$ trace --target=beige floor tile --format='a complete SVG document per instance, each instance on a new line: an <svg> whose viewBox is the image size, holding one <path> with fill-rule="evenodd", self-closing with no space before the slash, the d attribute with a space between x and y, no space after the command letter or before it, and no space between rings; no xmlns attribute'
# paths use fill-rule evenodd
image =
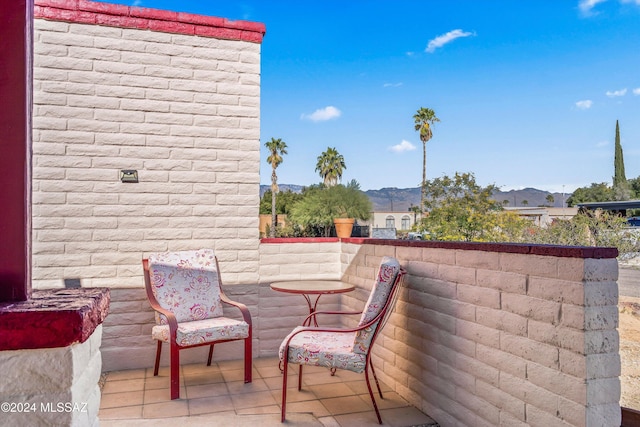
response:
<svg viewBox="0 0 640 427"><path fill-rule="evenodd" d="M157 403L145 404L143 410L143 418L147 419L156 418L170 418L174 417L185 416L189 414L188 403L186 400L174 400L172 401Z"/></svg>
<svg viewBox="0 0 640 427"><path fill-rule="evenodd" d="M411 406L404 399L394 392L383 392L384 399L381 399L376 389L374 394L378 408L382 409L401 408ZM371 398L367 391L367 394L361 394L360 398L367 402L371 402Z"/></svg>
<svg viewBox="0 0 640 427"><path fill-rule="evenodd" d="M357 394L367 394L369 393L366 382L366 381L363 375L361 381L346 381L345 384L351 388ZM379 384L382 391L383 395L388 392L393 392L392 388L381 382ZM375 381L372 377L370 382L371 388L377 396L379 396L378 387L377 389Z"/></svg>
<svg viewBox="0 0 640 427"><path fill-rule="evenodd" d="M292 402L313 400L317 400L318 398L311 390L305 389L299 391L296 386L287 389L287 402ZM271 390L272 394L276 400L280 403L282 399L282 390Z"/></svg>
<svg viewBox="0 0 640 427"><path fill-rule="evenodd" d="M162 388L170 388L170 384L171 382L169 376L150 376L145 379L145 390L155 389ZM182 385L182 378L181 383Z"/></svg>
<svg viewBox="0 0 640 427"><path fill-rule="evenodd" d="M281 375L280 377L276 377L264 379L264 381L270 390L281 390L283 385L283 379ZM298 376L294 375L295 376L289 375L287 378L287 382L288 388L294 387L297 388L298 382Z"/></svg>
<svg viewBox="0 0 640 427"><path fill-rule="evenodd" d="M137 405L135 406L122 407L108 408L103 408L99 410L98 416L100 420L117 419L138 419L142 417L143 405Z"/></svg>
<svg viewBox="0 0 640 427"><path fill-rule="evenodd" d="M317 397L321 399L328 398L334 398L344 396L353 396L354 394L353 390L349 387L343 383L332 383L330 384L323 384L308 386L308 389L314 393Z"/></svg>
<svg viewBox="0 0 640 427"><path fill-rule="evenodd" d="M202 371L200 372L195 372L184 375L181 379L186 386L193 385L211 384L218 383L222 383L225 381L223 376L221 372L217 371L209 372Z"/></svg>
<svg viewBox="0 0 640 427"><path fill-rule="evenodd" d="M225 395L229 394L227 386L224 382L220 383L188 386L186 388L186 395L188 399L195 399L209 397L213 397Z"/></svg>
<svg viewBox="0 0 640 427"><path fill-rule="evenodd" d="M372 407L370 411L353 413L338 415L334 417L337 422L341 427L362 426L381 426L378 422L377 417L375 412ZM384 415L381 415L383 423L381 427L389 427L390 425L386 423L386 419ZM411 426L414 424L408 424L403 427Z"/></svg>
<svg viewBox="0 0 640 427"><path fill-rule="evenodd" d="M231 398L227 395L219 395L221 396L216 396L200 398L190 398L188 403L189 413L191 415L197 415L209 413L215 413L229 411L233 411L233 404Z"/></svg>
<svg viewBox="0 0 640 427"><path fill-rule="evenodd" d="M107 379L107 380L102 391L104 394L115 393L119 393L133 391L140 391L144 390L144 385L145 381L144 378L139 378L137 379L131 379L111 380Z"/></svg>
<svg viewBox="0 0 640 427"><path fill-rule="evenodd" d="M280 407L277 405L267 405L269 406L264 406L241 409L237 410L237 415L253 415L268 414L272 414L277 415L278 420L281 413Z"/></svg>
<svg viewBox="0 0 640 427"><path fill-rule="evenodd" d="M323 427L341 427L339 423L337 421L333 416L330 416L326 417L321 417L317 419L322 423Z"/></svg>
<svg viewBox="0 0 640 427"><path fill-rule="evenodd" d="M267 357L263 358L254 358L252 363L254 367L273 366L273 365L277 366L279 362L279 358L277 357Z"/></svg>
<svg viewBox="0 0 640 427"><path fill-rule="evenodd" d="M326 368L324 368L320 371L315 370L311 372L306 365L303 369L303 384L309 385L326 384L341 383L343 380L339 376L331 375L330 371Z"/></svg>
<svg viewBox="0 0 640 427"><path fill-rule="evenodd" d="M373 411L373 407L370 402L366 402L358 396L343 396L343 397L323 399L320 400L325 407L329 410L330 414L335 415L368 411Z"/></svg>
<svg viewBox="0 0 640 427"><path fill-rule="evenodd" d="M145 390L144 395L144 405L152 404L162 402L171 402L171 395L170 388L166 388L164 389L155 389ZM187 396L185 387L180 387L180 400L184 400Z"/></svg>
<svg viewBox="0 0 640 427"><path fill-rule="evenodd" d="M146 369L137 369L133 370L116 371L108 372L108 381L112 381L127 380L145 378L146 374Z"/></svg>
<svg viewBox="0 0 640 427"><path fill-rule="evenodd" d="M430 417L421 412L414 407L409 406L409 407L381 410L381 415L385 423L392 427L402 427L418 425L437 425L437 423Z"/></svg>
<svg viewBox="0 0 640 427"><path fill-rule="evenodd" d="M263 379L259 378L255 378L251 383L244 383L244 381L240 381L226 382L228 390L231 395L256 392L263 391L268 391L269 389L267 385Z"/></svg>
<svg viewBox="0 0 640 427"><path fill-rule="evenodd" d="M182 365L182 374L187 375L195 374L206 373L220 372L220 369L218 365L213 362L211 366L207 366L205 362L201 364L194 364Z"/></svg>
<svg viewBox="0 0 640 427"><path fill-rule="evenodd" d="M259 373L262 378L266 378L279 377L283 374L282 373L276 361L275 365L264 366L260 366L256 367L256 369Z"/></svg>
<svg viewBox="0 0 640 427"><path fill-rule="evenodd" d="M249 393L237 395L231 395L233 402L235 410L264 406L275 405L278 403L269 391L260 391L262 392Z"/></svg>
<svg viewBox="0 0 640 427"><path fill-rule="evenodd" d="M237 359L233 360L229 360L221 361L216 362L218 366L221 370L236 370L243 369L244 367L244 359ZM253 365L253 360L252 363Z"/></svg>
<svg viewBox="0 0 640 427"><path fill-rule="evenodd" d="M287 413L292 413L296 412L303 413L312 413L316 417L323 417L331 415L325 406L318 400L307 400L309 401L291 402L287 402L286 409Z"/></svg>
<svg viewBox="0 0 640 427"><path fill-rule="evenodd" d="M223 369L221 371L225 382L229 382L238 381L244 381L244 369ZM260 378L259 372L255 369L253 369L252 374L252 378Z"/></svg>
<svg viewBox="0 0 640 427"><path fill-rule="evenodd" d="M142 391L135 391L131 392L126 392L107 394L102 394L101 399L101 403L100 407L105 409L112 408L142 405L144 392Z"/></svg>

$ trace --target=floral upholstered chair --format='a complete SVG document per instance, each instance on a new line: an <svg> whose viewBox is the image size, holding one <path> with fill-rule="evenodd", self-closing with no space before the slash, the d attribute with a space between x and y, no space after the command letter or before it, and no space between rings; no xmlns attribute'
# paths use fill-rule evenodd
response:
<svg viewBox="0 0 640 427"><path fill-rule="evenodd" d="M244 357L245 383L252 382L252 324L250 312L245 305L229 300L221 288L222 283L217 259L212 249L150 254L143 262L146 292L150 303L155 312L156 324L152 329L152 338L158 341L157 348L154 375L158 375L162 344L168 341L170 348L171 399L179 399L179 350L204 345L210 345L207 366L211 364L214 344L237 340L244 340ZM223 304L239 308L243 320L237 320L223 316Z"/></svg>
<svg viewBox="0 0 640 427"><path fill-rule="evenodd" d="M383 424L369 380L369 367L373 374L380 397L383 398L371 359L371 349L377 336L382 329L393 309L405 272L395 258L383 257L376 280L367 302L362 312L334 312L318 311L309 315L301 326L296 327L283 341L279 350L280 362L283 367L283 386L282 391L281 422L285 421L288 364L299 364L298 391L302 385L302 365L324 366L332 370L343 369L359 373L364 372L368 389L379 423ZM344 315L362 315L356 328L332 328L310 327L312 320L317 314Z"/></svg>

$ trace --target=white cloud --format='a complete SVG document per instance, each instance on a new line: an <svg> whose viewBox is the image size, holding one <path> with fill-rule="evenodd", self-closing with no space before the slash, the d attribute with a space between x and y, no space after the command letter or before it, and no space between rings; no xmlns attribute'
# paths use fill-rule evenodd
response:
<svg viewBox="0 0 640 427"><path fill-rule="evenodd" d="M640 0L621 0L622 3L634 3L639 6L640 6Z"/></svg>
<svg viewBox="0 0 640 427"><path fill-rule="evenodd" d="M455 29L437 37L429 41L427 48L425 50L426 52L431 53L435 51L436 49L441 47L448 43L449 43L458 38L472 36L475 34L473 33L464 31L460 29Z"/></svg>
<svg viewBox="0 0 640 427"><path fill-rule="evenodd" d="M300 119L304 119L314 121L314 122L325 121L337 118L341 116L342 112L337 108L333 106L329 106L317 110L310 114L302 114Z"/></svg>
<svg viewBox="0 0 640 427"><path fill-rule="evenodd" d="M415 150L417 148L413 144L406 140L402 140L399 144L389 147L389 150L400 153L400 152L411 151Z"/></svg>
<svg viewBox="0 0 640 427"><path fill-rule="evenodd" d="M142 4L142 0L134 0L132 4L132 6L138 7L139 6Z"/></svg>
<svg viewBox="0 0 640 427"><path fill-rule="evenodd" d="M581 12L584 16L589 16L593 14L593 9L597 4L605 2L607 0L580 0L578 7Z"/></svg>
<svg viewBox="0 0 640 427"><path fill-rule="evenodd" d="M605 140L604 140L602 141L601 141L597 143L596 142L596 147L605 147L609 145L609 142Z"/></svg>
<svg viewBox="0 0 640 427"><path fill-rule="evenodd" d="M401 82L397 83L385 83L384 82L383 87L399 87L403 85L403 83Z"/></svg>
<svg viewBox="0 0 640 427"><path fill-rule="evenodd" d="M638 88L636 88L632 90L632 93L637 96L640 96L640 87Z"/></svg>
<svg viewBox="0 0 640 427"><path fill-rule="evenodd" d="M593 101L591 100L580 100L582 101L577 101L575 104L578 109L585 110L591 108L592 104L593 106Z"/></svg>
<svg viewBox="0 0 640 427"><path fill-rule="evenodd" d="M608 91L606 92L606 96L613 98L614 97L620 97L626 95L627 91L627 90L625 87L624 89L613 91Z"/></svg>

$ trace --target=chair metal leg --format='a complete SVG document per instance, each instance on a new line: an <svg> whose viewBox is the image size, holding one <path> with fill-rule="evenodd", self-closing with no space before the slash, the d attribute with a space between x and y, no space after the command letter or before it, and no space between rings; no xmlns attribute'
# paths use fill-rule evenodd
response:
<svg viewBox="0 0 640 427"><path fill-rule="evenodd" d="M156 357L154 371L154 376L157 376L159 371L159 364L161 355L162 345L162 341L159 341L158 339L157 346Z"/></svg>
<svg viewBox="0 0 640 427"><path fill-rule="evenodd" d="M379 382L377 378L373 364L370 364L371 369L373 374L376 385L381 399L384 399L383 394L382 396L381 388L379 384Z"/></svg>
<svg viewBox="0 0 640 427"><path fill-rule="evenodd" d="M301 363L299 366L298 384L298 389L299 391L301 390L302 380L303 366Z"/></svg>
<svg viewBox="0 0 640 427"><path fill-rule="evenodd" d="M214 344L211 344L209 350L208 358L207 362L207 366L211 366L212 357L214 348Z"/></svg>
<svg viewBox="0 0 640 427"><path fill-rule="evenodd" d="M244 340L244 347L245 351L244 358L244 372L245 376L244 381L246 383L252 383L252 338L250 333L249 337Z"/></svg>
<svg viewBox="0 0 640 427"><path fill-rule="evenodd" d="M170 346L170 368L171 390L171 400L178 399L180 394L179 379L179 370L180 366L179 355L179 346L175 343L171 343Z"/></svg>
<svg viewBox="0 0 640 427"><path fill-rule="evenodd" d="M365 377L368 389L377 417L379 424L382 424L382 420L376 403L373 391L370 384L369 378L368 369L365 368Z"/></svg>
<svg viewBox="0 0 640 427"><path fill-rule="evenodd" d="M287 385L288 369L288 351L285 351L284 357L282 363L283 361L283 384L282 389L281 410L281 422L285 422L286 406Z"/></svg>

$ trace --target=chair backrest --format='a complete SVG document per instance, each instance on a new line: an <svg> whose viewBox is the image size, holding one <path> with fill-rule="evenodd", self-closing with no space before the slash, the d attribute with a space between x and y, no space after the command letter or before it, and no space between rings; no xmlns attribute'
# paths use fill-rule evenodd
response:
<svg viewBox="0 0 640 427"><path fill-rule="evenodd" d="M357 353L364 354L368 352L374 338L377 333L384 325L393 308L397 293L397 288L400 284L403 272L398 261L394 258L388 257L384 257L381 262L376 280L374 284L358 325L361 326L368 324L382 314L382 316L371 326L357 332L354 342L353 351Z"/></svg>
<svg viewBox="0 0 640 427"><path fill-rule="evenodd" d="M198 320L222 316L223 312L221 300L220 279L216 257L213 249L203 249L195 251L188 251L157 253L150 254L148 258L148 265L149 283L154 296L161 307L174 313L178 322ZM156 322L163 325L166 321L163 315L156 313Z"/></svg>

